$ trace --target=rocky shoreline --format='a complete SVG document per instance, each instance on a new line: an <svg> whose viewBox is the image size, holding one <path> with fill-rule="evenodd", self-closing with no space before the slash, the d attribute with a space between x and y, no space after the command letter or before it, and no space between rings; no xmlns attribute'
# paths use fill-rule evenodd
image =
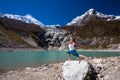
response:
<svg viewBox="0 0 120 80"><path fill-rule="evenodd" d="M45 49L46 48L42 48L38 47L40 48L0 48L0 52L12 52L25 51L36 51L49 50L59 50L57 47ZM106 51L111 52L113 52L111 51L116 52L120 52L120 49L78 49L78 51L101 51L108 52ZM68 49L63 49L66 50ZM60 50L61 52L61 49Z"/></svg>
<svg viewBox="0 0 120 80"><path fill-rule="evenodd" d="M12 52L25 51L35 51L42 50L46 50L42 48L0 48L0 52Z"/></svg>
<svg viewBox="0 0 120 80"><path fill-rule="evenodd" d="M38 67L32 68L34 67L27 67L24 69L19 69L10 71L3 73L0 74L0 80L63 80L62 73L62 67L64 63L62 62L63 63L49 64L44 64ZM94 78L94 80L119 80L120 78L120 56L116 57L112 57L102 58L91 58L90 57L89 62L92 66L91 70L88 74L93 76Z"/></svg>

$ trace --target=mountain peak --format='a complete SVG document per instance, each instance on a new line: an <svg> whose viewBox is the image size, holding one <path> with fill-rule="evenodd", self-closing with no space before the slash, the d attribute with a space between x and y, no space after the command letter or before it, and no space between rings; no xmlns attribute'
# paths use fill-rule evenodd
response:
<svg viewBox="0 0 120 80"><path fill-rule="evenodd" d="M6 17L10 19L19 20L23 22L28 23L39 25L40 27L44 27L44 24L33 17L32 15L28 14L24 16L19 15L7 14L0 14L0 17Z"/></svg>
<svg viewBox="0 0 120 80"><path fill-rule="evenodd" d="M25 17L29 18L33 18L34 17L30 14L26 14Z"/></svg>
<svg viewBox="0 0 120 80"><path fill-rule="evenodd" d="M95 9L92 8L88 10L89 14L91 15L92 14L96 14L96 13Z"/></svg>
<svg viewBox="0 0 120 80"><path fill-rule="evenodd" d="M72 22L67 23L67 26L75 25L79 25L82 26L83 25L90 20L91 20L92 17L93 19L93 15L94 16L102 20L108 21L119 20L120 20L120 16L108 15L104 14L100 12L98 12L94 9L90 8L92 9L90 9L82 15L80 16L78 16L71 21Z"/></svg>
<svg viewBox="0 0 120 80"><path fill-rule="evenodd" d="M88 10L90 12L96 10L92 8Z"/></svg>

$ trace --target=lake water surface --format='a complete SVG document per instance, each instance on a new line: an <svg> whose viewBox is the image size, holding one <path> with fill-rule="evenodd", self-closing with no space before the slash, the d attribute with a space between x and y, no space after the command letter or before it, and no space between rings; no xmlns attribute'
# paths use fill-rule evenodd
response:
<svg viewBox="0 0 120 80"><path fill-rule="evenodd" d="M67 54L66 52L68 51L33 51L29 52L25 51L27 52L0 52L0 69L3 70L8 70L18 68L30 66L33 67L43 64L52 63L58 62L62 62L66 60L67 60ZM111 52L95 51L78 51L79 54L82 54L89 57L107 57L116 56L120 56L120 52ZM72 59L76 59L76 58L72 56Z"/></svg>

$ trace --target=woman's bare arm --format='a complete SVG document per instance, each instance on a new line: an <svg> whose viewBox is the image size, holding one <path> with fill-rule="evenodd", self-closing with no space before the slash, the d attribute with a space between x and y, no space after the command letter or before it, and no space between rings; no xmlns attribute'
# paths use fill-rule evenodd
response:
<svg viewBox="0 0 120 80"><path fill-rule="evenodd" d="M75 45L81 48L85 48L85 45L82 45L75 43Z"/></svg>
<svg viewBox="0 0 120 80"><path fill-rule="evenodd" d="M70 45L69 44L69 42L64 45L66 46Z"/></svg>

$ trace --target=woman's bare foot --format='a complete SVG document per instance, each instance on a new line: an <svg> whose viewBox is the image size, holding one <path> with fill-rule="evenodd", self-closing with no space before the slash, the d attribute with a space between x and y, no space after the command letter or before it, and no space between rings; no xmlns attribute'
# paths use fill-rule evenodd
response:
<svg viewBox="0 0 120 80"><path fill-rule="evenodd" d="M86 57L84 60L87 61L90 59Z"/></svg>
<svg viewBox="0 0 120 80"><path fill-rule="evenodd" d="M89 58L83 55L80 55L79 57L86 61L88 61Z"/></svg>

